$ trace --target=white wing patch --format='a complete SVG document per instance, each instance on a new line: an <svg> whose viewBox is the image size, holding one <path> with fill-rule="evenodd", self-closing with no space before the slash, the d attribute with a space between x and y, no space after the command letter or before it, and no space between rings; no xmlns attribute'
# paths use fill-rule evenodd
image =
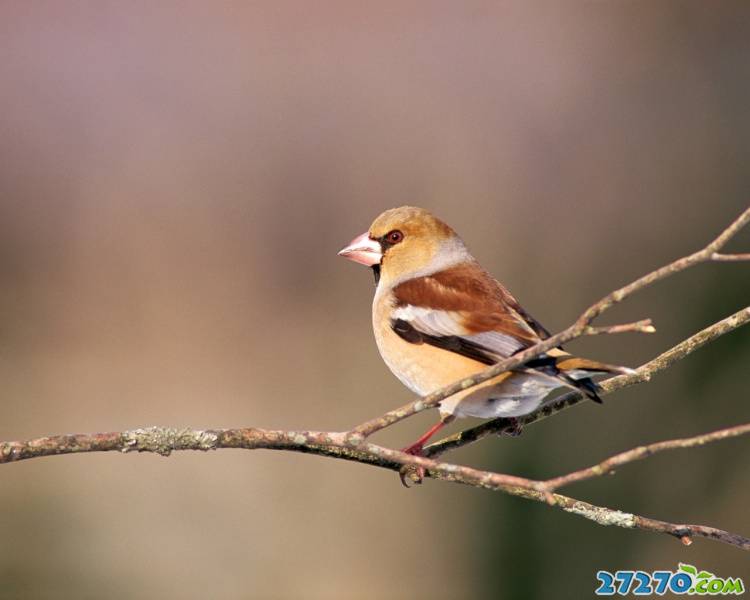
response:
<svg viewBox="0 0 750 600"><path fill-rule="evenodd" d="M406 305L398 308L393 313L393 320L398 319L403 320L409 323L419 331L425 334L435 336L463 336L469 333L461 324L462 316L460 312L456 311L444 311L410 305Z"/></svg>
<svg viewBox="0 0 750 600"><path fill-rule="evenodd" d="M498 332L488 331L464 337L493 353L505 359L520 349L527 347L516 338L512 336Z"/></svg>
<svg viewBox="0 0 750 600"><path fill-rule="evenodd" d="M480 347L489 354L504 358L526 346L513 336L495 331L489 331L471 334L462 324L464 316L460 311L445 311L411 305L397 307L393 312L393 319L406 321L422 334L438 337L453 336L460 337Z"/></svg>

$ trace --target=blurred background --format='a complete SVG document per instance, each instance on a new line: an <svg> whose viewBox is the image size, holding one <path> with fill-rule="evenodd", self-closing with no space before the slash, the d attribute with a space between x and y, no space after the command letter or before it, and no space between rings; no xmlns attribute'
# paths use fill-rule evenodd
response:
<svg viewBox="0 0 750 600"><path fill-rule="evenodd" d="M511 289L532 314L556 332L606 292L707 243L750 202L750 6L743 2L467 2L29 2L5 0L0 6L0 439L23 439L55 433L122 430L147 425L344 429L412 399L379 359L370 330L372 275L335 254L385 209L407 203L427 207L456 228L482 263ZM33 460L0 467L0 598L536 598L593 596L597 569L675 569L680 560L724 576L750 575L745 552L700 539L688 549L667 536L600 527L570 515L502 494L434 482L406 491L393 473L328 459L276 452L222 451L171 456L95 454ZM725 336L646 384L609 396L603 406L583 405L527 429L520 438L492 438L452 456L462 463L535 478L558 475L643 443L694 434L750 420L750 328ZM572 496L660 519L707 524L750 535L749 439L738 439L700 449L662 455L567 490ZM568 347L598 359L636 366L716 320L750 304L748 264L703 265L655 286L608 314L602 323L653 317L659 333L588 339ZM378 440L401 448L435 419L431 412L383 433ZM750 251L750 231L727 250Z"/></svg>

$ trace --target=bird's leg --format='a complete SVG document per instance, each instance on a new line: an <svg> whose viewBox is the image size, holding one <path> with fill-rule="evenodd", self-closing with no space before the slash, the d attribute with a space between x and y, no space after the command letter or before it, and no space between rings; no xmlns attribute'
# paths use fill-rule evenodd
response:
<svg viewBox="0 0 750 600"><path fill-rule="evenodd" d="M423 451L425 443L436 433L446 425L452 422L456 418L452 415L448 414L441 417L440 421L434 425L414 443L402 449L401 451L408 454L416 456L423 456ZM421 483L425 475L425 469L422 467L416 467L409 465L404 465L400 471L400 478L402 483L405 487L409 487L406 482L407 475L414 473L410 478L416 483Z"/></svg>
<svg viewBox="0 0 750 600"><path fill-rule="evenodd" d="M433 426L414 443L400 450L405 453L417 456L421 456L425 443L436 433L446 425L451 422L454 418L451 414L447 418L443 418Z"/></svg>

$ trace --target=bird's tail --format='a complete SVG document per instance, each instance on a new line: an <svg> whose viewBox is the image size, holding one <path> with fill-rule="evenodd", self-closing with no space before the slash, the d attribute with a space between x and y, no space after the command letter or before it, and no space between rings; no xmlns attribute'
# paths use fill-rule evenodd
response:
<svg viewBox="0 0 750 600"><path fill-rule="evenodd" d="M529 362L525 366L535 369L556 377L566 386L576 389L597 403L603 403L598 394L600 387L589 375L593 375L606 373L613 374L632 374L635 370L628 368L573 356L559 349L553 349L546 354Z"/></svg>

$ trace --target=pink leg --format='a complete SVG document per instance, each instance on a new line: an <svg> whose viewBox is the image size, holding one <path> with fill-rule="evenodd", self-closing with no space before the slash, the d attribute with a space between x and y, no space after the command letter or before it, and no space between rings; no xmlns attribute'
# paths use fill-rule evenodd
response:
<svg viewBox="0 0 750 600"><path fill-rule="evenodd" d="M421 456L425 444L430 438L447 424L451 420L441 420L432 427L414 443L402 449L401 451L411 455Z"/></svg>
<svg viewBox="0 0 750 600"><path fill-rule="evenodd" d="M436 433L456 418L452 415L447 415L433 426L414 443L402 449L402 452L416 456L423 456L423 451L425 443ZM421 483L426 471L423 467L410 467L416 471L417 477L417 483ZM404 486L409 487L406 482L406 468L402 468L400 475L401 482Z"/></svg>

